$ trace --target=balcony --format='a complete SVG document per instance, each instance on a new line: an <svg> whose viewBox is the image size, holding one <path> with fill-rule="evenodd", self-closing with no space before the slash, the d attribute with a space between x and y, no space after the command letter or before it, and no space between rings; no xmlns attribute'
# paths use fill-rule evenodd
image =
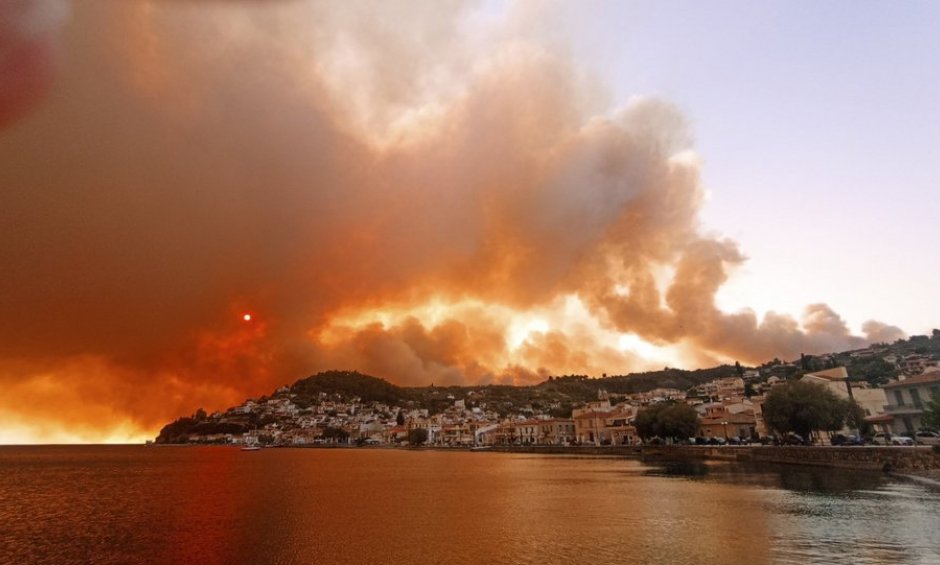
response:
<svg viewBox="0 0 940 565"><path fill-rule="evenodd" d="M923 410L923 404L906 404L889 404L884 406L885 412L892 414L920 414Z"/></svg>

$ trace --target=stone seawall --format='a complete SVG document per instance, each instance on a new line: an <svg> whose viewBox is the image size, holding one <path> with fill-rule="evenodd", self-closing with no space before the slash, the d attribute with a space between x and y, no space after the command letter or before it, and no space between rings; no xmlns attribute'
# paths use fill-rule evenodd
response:
<svg viewBox="0 0 940 565"><path fill-rule="evenodd" d="M643 455L643 448L639 446L546 446L535 445L531 446L494 446L486 451L492 451L512 453L553 454L599 456L640 457Z"/></svg>
<svg viewBox="0 0 940 565"><path fill-rule="evenodd" d="M886 447L866 446L862 447L780 446L576 446L495 446L492 451L519 453L633 457L653 459L705 459L765 463L808 465L838 468L905 473L933 470L940 470L940 453L935 453L931 447Z"/></svg>
<svg viewBox="0 0 940 565"><path fill-rule="evenodd" d="M931 447L883 447L867 446L863 447L781 446L724 446L720 447L690 446L649 446L643 448L643 456L653 458L674 458L681 459L698 458L753 462L807 465L864 470L899 472L920 471L940 469L940 454L934 453Z"/></svg>

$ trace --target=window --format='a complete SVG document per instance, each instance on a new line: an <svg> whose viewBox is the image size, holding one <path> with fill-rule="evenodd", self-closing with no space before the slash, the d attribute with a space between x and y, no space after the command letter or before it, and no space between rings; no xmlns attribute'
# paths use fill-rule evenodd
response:
<svg viewBox="0 0 940 565"><path fill-rule="evenodd" d="M897 406L903 406L904 404L902 391L898 390L894 391Z"/></svg>
<svg viewBox="0 0 940 565"><path fill-rule="evenodd" d="M919 393L918 389L911 389L910 393L912 398L913 404L918 408L922 408L922 402Z"/></svg>

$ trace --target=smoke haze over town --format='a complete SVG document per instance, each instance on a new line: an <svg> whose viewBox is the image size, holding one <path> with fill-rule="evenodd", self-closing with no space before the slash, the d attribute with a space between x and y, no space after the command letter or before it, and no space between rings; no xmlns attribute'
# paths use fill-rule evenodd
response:
<svg viewBox="0 0 940 565"><path fill-rule="evenodd" d="M42 108L0 134L0 417L1 441L117 441L147 437L174 415L228 406L323 369L358 370L403 385L505 383L525 386L558 374L623 374L666 366L692 368L737 361L746 364L856 348L926 330L891 319L866 321L855 331L836 308L812 299L801 313L722 308L716 296L749 260L747 242L729 238L734 226L706 225L701 213L714 186L705 188L691 120L669 98L641 93L619 101L609 84L556 37L539 30L538 4L518 3L497 11L476 3L135 2L75 2L61 37L60 73Z"/></svg>

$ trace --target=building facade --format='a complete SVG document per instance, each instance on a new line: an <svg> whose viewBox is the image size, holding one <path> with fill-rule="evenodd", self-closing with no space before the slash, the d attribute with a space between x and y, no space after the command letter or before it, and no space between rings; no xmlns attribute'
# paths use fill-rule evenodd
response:
<svg viewBox="0 0 940 565"><path fill-rule="evenodd" d="M887 384L883 388L887 398L885 409L886 413L891 416L891 430L896 433L907 432L914 433L923 427L922 418L926 403L936 396L940 397L940 370L908 378L904 380Z"/></svg>

